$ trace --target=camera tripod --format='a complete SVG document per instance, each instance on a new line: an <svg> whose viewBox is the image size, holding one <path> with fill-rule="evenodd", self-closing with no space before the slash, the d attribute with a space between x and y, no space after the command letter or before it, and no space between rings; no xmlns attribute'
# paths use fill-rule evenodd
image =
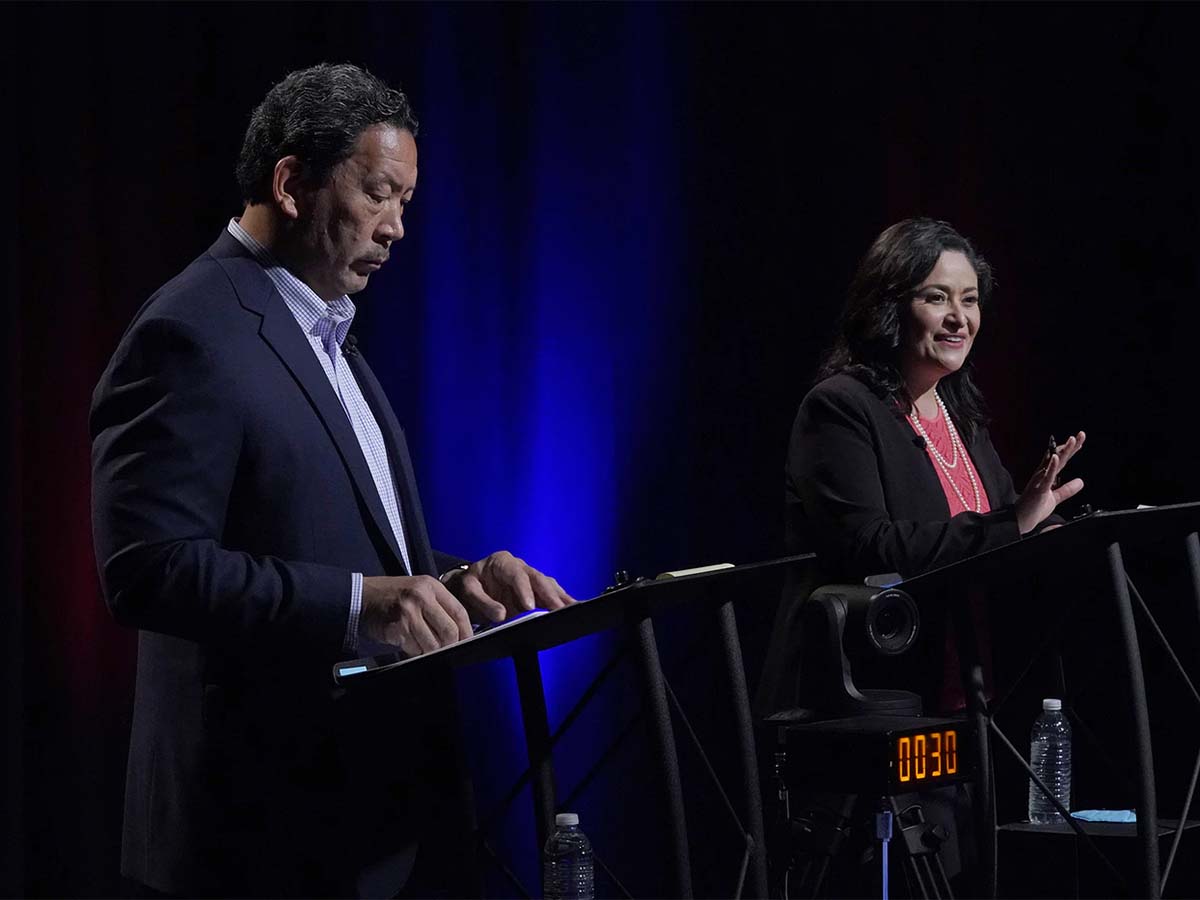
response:
<svg viewBox="0 0 1200 900"><path fill-rule="evenodd" d="M836 894L890 898L889 851L898 836L908 897L952 899L953 895L940 850L949 836L945 826L927 821L918 794L885 796L842 793L808 793L794 815L789 790L782 775L783 764L776 754L776 797L778 804L770 841L772 897L823 897L827 882L834 882Z"/></svg>

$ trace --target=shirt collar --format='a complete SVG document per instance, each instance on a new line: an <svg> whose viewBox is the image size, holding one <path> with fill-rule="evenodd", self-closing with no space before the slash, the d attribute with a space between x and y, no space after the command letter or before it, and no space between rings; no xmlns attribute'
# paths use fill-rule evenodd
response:
<svg viewBox="0 0 1200 900"><path fill-rule="evenodd" d="M305 332L320 338L327 345L331 337L340 348L356 314L356 307L346 294L327 302L324 301L305 283L284 266L258 241L243 228L236 217L230 219L227 229L263 268L283 297L289 309Z"/></svg>

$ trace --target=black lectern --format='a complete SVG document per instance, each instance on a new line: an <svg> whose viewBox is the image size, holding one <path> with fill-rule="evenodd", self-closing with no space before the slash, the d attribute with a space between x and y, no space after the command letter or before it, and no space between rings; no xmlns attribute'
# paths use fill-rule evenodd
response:
<svg viewBox="0 0 1200 900"><path fill-rule="evenodd" d="M956 633L962 638L971 631L966 622L966 604L958 601L967 589L978 586L1001 587L1011 580L1032 578L1049 567L1090 567L1107 572L1117 624L1122 638L1124 672L1130 688L1130 722L1135 746L1137 835L1141 849L1142 879L1129 892L1136 896L1159 898L1188 817L1192 794L1189 790L1167 865L1160 873L1157 839L1159 835L1152 750L1142 664L1131 592L1157 640L1161 642L1200 708L1200 696L1126 572L1123 552L1145 545L1176 541L1181 565L1187 566L1198 613L1200 609L1200 502L1117 512L1093 512L1064 525L901 583L899 587L919 601L947 597L956 618ZM989 742L983 738L990 735L1033 775L1022 755L994 722L995 711L1006 697L987 710L971 640L962 640L959 645L970 712L977 719L980 773L990 771ZM981 833L990 835L983 848L987 879L984 894L996 896L995 796L992 784L980 805ZM1089 828L1075 820L1055 801L1067 824L1100 855L1102 861L1121 877L1089 838ZM1048 635L1042 649L1052 648L1057 635Z"/></svg>
<svg viewBox="0 0 1200 900"><path fill-rule="evenodd" d="M660 772L670 844L673 896L692 897L690 861L682 788L671 711L673 707L692 739L696 740L662 673L652 618L667 609L685 605L715 616L722 647L721 665L732 691L732 730L739 750L741 811L735 810L724 788L717 786L745 841L741 869L733 896L740 896L748 875L751 895L766 897L766 857L761 796L750 708L733 601L751 591L773 603L779 595L778 579L787 568L807 565L814 557L810 554L748 565L721 567L652 580L640 580L558 611L532 616L412 660L395 654L337 664L333 671L335 682L346 690L398 691L448 675L456 668L511 656L516 673L529 758L539 846L553 827L556 803L552 756L552 744L537 653L602 630L624 628L635 658L651 742Z"/></svg>

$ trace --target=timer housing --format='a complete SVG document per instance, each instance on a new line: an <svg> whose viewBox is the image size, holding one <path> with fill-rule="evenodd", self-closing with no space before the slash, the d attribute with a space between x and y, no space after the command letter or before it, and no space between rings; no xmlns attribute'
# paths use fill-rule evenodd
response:
<svg viewBox="0 0 1200 900"><path fill-rule="evenodd" d="M823 791L892 796L970 779L973 774L973 736L965 719L892 716L863 716L783 726L778 731L780 747L786 754L785 777L790 788L812 787Z"/></svg>

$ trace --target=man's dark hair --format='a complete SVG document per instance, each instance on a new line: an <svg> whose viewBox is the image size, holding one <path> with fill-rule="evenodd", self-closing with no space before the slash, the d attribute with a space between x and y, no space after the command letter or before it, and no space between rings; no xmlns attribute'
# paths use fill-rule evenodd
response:
<svg viewBox="0 0 1200 900"><path fill-rule="evenodd" d="M840 336L823 361L819 379L844 371L862 380L884 399L908 415L912 405L898 367L903 316L920 284L931 273L943 251L962 252L977 274L980 308L989 302L993 286L991 267L972 245L948 223L927 218L911 218L890 226L876 239L860 263L852 281L842 315ZM938 391L968 442L987 420L983 399L971 376L970 360L939 382Z"/></svg>
<svg viewBox="0 0 1200 900"><path fill-rule="evenodd" d="M276 162L285 156L294 155L304 164L307 174L321 183L337 163L349 157L360 134L371 126L382 123L417 134L418 125L406 96L366 71L352 64L322 64L293 72L273 86L251 116L235 171L244 202L251 204L267 202L272 198L271 183Z"/></svg>

